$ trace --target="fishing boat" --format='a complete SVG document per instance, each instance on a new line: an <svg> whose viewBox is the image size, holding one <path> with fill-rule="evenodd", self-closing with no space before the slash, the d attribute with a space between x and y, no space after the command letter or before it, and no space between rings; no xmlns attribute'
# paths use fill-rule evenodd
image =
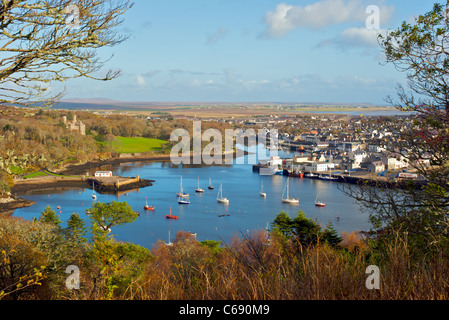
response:
<svg viewBox="0 0 449 320"><path fill-rule="evenodd" d="M315 206L320 207L324 207L326 206L325 203L318 201L318 194L315 201Z"/></svg>
<svg viewBox="0 0 449 320"><path fill-rule="evenodd" d="M211 184L211 180L209 177L209 184L208 188L209 190L213 190L214 188L215 187Z"/></svg>
<svg viewBox="0 0 449 320"><path fill-rule="evenodd" d="M304 176L304 177L311 178L318 178L318 175L315 174L311 172L310 173L306 173Z"/></svg>
<svg viewBox="0 0 449 320"><path fill-rule="evenodd" d="M149 206L147 202L147 196L146 198L146 205L144 206L144 210L147 210L154 211L154 206Z"/></svg>
<svg viewBox="0 0 449 320"><path fill-rule="evenodd" d="M261 183L261 187L260 196L266 198L267 194L263 191L263 180Z"/></svg>
<svg viewBox="0 0 449 320"><path fill-rule="evenodd" d="M282 198L282 202L284 203L291 204L299 204L299 199L291 198L289 195L289 178L287 178L287 182L283 192Z"/></svg>
<svg viewBox="0 0 449 320"><path fill-rule="evenodd" d="M184 198L189 197L189 194L183 192L182 181L182 177L181 175L180 186L180 193L179 191L176 195L179 197Z"/></svg>
<svg viewBox="0 0 449 320"><path fill-rule="evenodd" d="M91 198L95 200L97 197L95 193L94 185L94 181L93 183L92 196L93 197Z"/></svg>
<svg viewBox="0 0 449 320"><path fill-rule="evenodd" d="M180 218L178 216L172 215L171 210L171 206L170 209L170 214L164 216L168 219L177 220Z"/></svg>
<svg viewBox="0 0 449 320"><path fill-rule="evenodd" d="M200 188L199 183L199 176L198 179L198 188L194 190L196 191L194 192L200 193L204 193L204 189Z"/></svg>
<svg viewBox="0 0 449 320"><path fill-rule="evenodd" d="M222 192L222 184L220 184L219 193L218 191L217 198L217 202L225 204L229 204L229 199L223 197Z"/></svg>

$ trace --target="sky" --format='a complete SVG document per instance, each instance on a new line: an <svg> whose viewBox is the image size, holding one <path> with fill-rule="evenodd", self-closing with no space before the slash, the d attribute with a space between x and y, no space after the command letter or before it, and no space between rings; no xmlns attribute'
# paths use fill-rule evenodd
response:
<svg viewBox="0 0 449 320"><path fill-rule="evenodd" d="M64 84L67 92L65 98L105 98L125 101L242 102L282 102L363 103L384 104L387 96L394 96L396 83L405 83L405 74L399 72L391 65L383 65L384 57L376 39L378 33L398 28L403 21L412 21L413 17L431 11L434 1L370 0L192 0L134 0L135 4L124 16L124 22L116 31L131 36L126 42L111 48L103 48L98 51L99 56L108 60L103 69L122 69L121 77L108 82L83 79L70 80ZM376 26L376 12L367 7L375 5L379 10L379 24Z"/></svg>

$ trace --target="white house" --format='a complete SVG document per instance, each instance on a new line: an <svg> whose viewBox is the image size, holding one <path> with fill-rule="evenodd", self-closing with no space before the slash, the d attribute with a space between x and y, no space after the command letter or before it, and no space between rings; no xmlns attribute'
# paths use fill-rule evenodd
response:
<svg viewBox="0 0 449 320"><path fill-rule="evenodd" d="M95 177L111 177L113 176L112 171L96 171L95 173Z"/></svg>
<svg viewBox="0 0 449 320"><path fill-rule="evenodd" d="M323 172L328 170L328 163L326 162L316 162L316 161L312 163L312 171L319 172Z"/></svg>
<svg viewBox="0 0 449 320"><path fill-rule="evenodd" d="M363 150L357 150L354 152L350 152L349 157L352 160L354 160L354 162L356 165L360 165L360 163L362 163L364 159L368 157L368 154Z"/></svg>

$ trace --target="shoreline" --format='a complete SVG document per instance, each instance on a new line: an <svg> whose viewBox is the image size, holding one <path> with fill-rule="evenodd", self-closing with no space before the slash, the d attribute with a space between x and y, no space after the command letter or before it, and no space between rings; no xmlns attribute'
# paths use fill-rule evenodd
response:
<svg viewBox="0 0 449 320"><path fill-rule="evenodd" d="M35 204L36 202L24 199L18 198L20 199L13 199L13 201L8 202L4 203L0 203L0 217L3 216L11 216L13 215L15 210L18 209L22 208L29 207Z"/></svg>
<svg viewBox="0 0 449 320"><path fill-rule="evenodd" d="M60 174L69 176L78 175L84 174L87 171L107 165L113 165L117 164L133 162L168 161L170 160L170 155L154 155L142 156L137 156L123 157L117 158L113 158L105 160L97 160L91 161L81 164L77 164L71 165L57 172Z"/></svg>
<svg viewBox="0 0 449 320"><path fill-rule="evenodd" d="M80 164L73 164L59 170L57 170L58 174L65 176L60 178L54 177L51 178L47 177L17 181L15 185L11 188L11 193L15 195L19 193L23 194L28 192L59 188L91 188L91 183L92 177L90 176L83 179L80 176L84 175L87 171L107 165L114 165L124 163L151 162L158 162L171 161L170 154L158 155L152 155L138 155L107 159L108 160L95 160ZM34 205L34 202L21 198L17 198L6 205L0 204L0 214L7 213L13 214L14 210ZM126 186L115 191L120 192L135 188L152 186L153 180L141 179L140 183L134 183ZM109 192L113 191L106 188L101 188L97 191ZM190 155L191 163L194 156L192 152ZM233 158L238 152L233 151ZM248 154L245 150L244 155ZM226 157L225 153L221 156Z"/></svg>

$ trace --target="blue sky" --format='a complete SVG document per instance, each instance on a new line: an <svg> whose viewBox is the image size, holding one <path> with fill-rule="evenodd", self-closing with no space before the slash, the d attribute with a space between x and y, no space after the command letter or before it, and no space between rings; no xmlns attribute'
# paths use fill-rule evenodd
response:
<svg viewBox="0 0 449 320"><path fill-rule="evenodd" d="M395 84L404 81L405 76L389 65L381 65L382 53L376 42L376 31L366 29L366 8L370 5L376 5L380 10L380 31L397 28L401 22L431 10L434 1L362 0L170 0L135 0L135 6L124 15L125 22L117 31L131 35L130 39L117 47L100 49L100 56L106 58L113 56L104 69L122 69L121 77L110 82L99 82L92 80L73 80L65 83L67 93L66 98L107 98L128 101L262 102L307 102L370 103L383 104L386 96L395 94Z"/></svg>

